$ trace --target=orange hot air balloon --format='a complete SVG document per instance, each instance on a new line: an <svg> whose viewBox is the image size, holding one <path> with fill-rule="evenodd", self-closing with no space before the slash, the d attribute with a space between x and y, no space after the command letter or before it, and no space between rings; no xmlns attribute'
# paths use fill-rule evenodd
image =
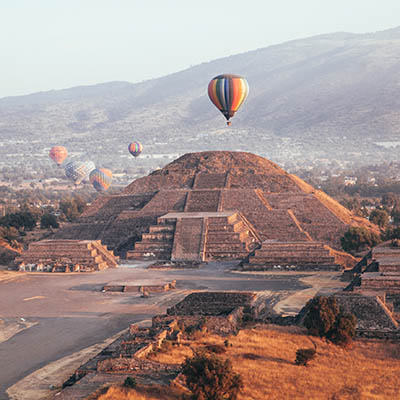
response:
<svg viewBox="0 0 400 400"><path fill-rule="evenodd" d="M247 97L249 91L249 87L246 79L238 75L228 74L225 74L214 77L210 82L208 86L208 94L210 99L213 103L221 112L227 120L227 126L232 123L228 120L233 117L241 105Z"/></svg>
<svg viewBox="0 0 400 400"><path fill-rule="evenodd" d="M66 148L63 146L55 146L51 148L49 154L50 158L58 165L61 165L67 157L68 153Z"/></svg>
<svg viewBox="0 0 400 400"><path fill-rule="evenodd" d="M90 173L89 178L90 181L96 190L100 192L102 191L106 191L109 187L111 185L112 179L112 172L109 170L104 168L102 169L95 169Z"/></svg>

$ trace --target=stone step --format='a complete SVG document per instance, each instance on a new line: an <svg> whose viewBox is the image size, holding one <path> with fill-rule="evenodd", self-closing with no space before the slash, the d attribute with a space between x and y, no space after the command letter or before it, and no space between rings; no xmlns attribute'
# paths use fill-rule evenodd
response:
<svg viewBox="0 0 400 400"><path fill-rule="evenodd" d="M44 249L54 251L59 249L68 251L71 250L90 250L92 247L90 243L75 243L77 244L71 243L50 243L34 242L29 245L29 249Z"/></svg>
<svg viewBox="0 0 400 400"><path fill-rule="evenodd" d="M218 217L208 217L208 221L209 225L228 225L236 220L236 217L232 216L222 216Z"/></svg>
<svg viewBox="0 0 400 400"><path fill-rule="evenodd" d="M272 264L276 265L283 264L304 264L302 263L311 264L335 264L335 258L333 257L305 258L297 257L296 256L290 257L283 257L285 256L277 257L261 257L251 256L249 260L249 264Z"/></svg>
<svg viewBox="0 0 400 400"><path fill-rule="evenodd" d="M134 250L137 251L161 251L172 250L172 242L136 242L135 245Z"/></svg>
<svg viewBox="0 0 400 400"><path fill-rule="evenodd" d="M38 250L29 249L23 253L24 258L25 257L44 257L48 256L55 257L69 257L67 258L75 257L79 257L83 256L88 257L94 257L98 254L96 250L90 250L86 249L85 251L74 250L66 251L48 251L42 250L38 251Z"/></svg>
<svg viewBox="0 0 400 400"><path fill-rule="evenodd" d="M246 241L249 237L248 233L246 232L228 232L230 233L224 232L208 232L207 237L207 242L210 243L225 243L233 241Z"/></svg>
<svg viewBox="0 0 400 400"><path fill-rule="evenodd" d="M149 229L149 233L168 232L169 232L173 233L175 229L175 225L167 224L161 224L157 225L151 225Z"/></svg>
<svg viewBox="0 0 400 400"><path fill-rule="evenodd" d="M297 247L298 248L316 248L325 249L324 245L322 243L318 242L311 242L307 241L301 242L296 241L298 242L263 242L260 250L263 249L275 249L273 248L280 249L288 248L292 249Z"/></svg>
<svg viewBox="0 0 400 400"><path fill-rule="evenodd" d="M206 259L212 258L216 258L235 259L242 259L248 256L249 252L245 251L230 251L232 252L224 251L218 251L214 250L210 251L206 250L205 255Z"/></svg>
<svg viewBox="0 0 400 400"><path fill-rule="evenodd" d="M283 249L277 250L279 249L270 250L262 249L262 248L257 250L256 255L257 256L263 257L272 256L281 256L281 258L283 254L287 255L311 257L318 256L330 256L330 252L328 250L314 249L309 249L295 250L297 249L289 250L281 250Z"/></svg>
<svg viewBox="0 0 400 400"><path fill-rule="evenodd" d="M147 251L138 251L134 250L132 251L128 251L126 255L127 260L128 259L152 259L169 260L171 256L171 252L165 251L167 252Z"/></svg>
<svg viewBox="0 0 400 400"><path fill-rule="evenodd" d="M171 232L159 232L155 233L143 233L142 236L142 241L172 241L174 236L175 235Z"/></svg>
<svg viewBox="0 0 400 400"><path fill-rule="evenodd" d="M247 249L245 244L241 242L237 242L233 243L231 242L229 243L207 243L206 246L206 251L246 251L247 253Z"/></svg>

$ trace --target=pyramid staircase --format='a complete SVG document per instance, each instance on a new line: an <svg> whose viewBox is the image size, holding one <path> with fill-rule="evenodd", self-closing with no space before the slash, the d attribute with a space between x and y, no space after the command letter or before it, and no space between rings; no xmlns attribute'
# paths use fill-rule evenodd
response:
<svg viewBox="0 0 400 400"><path fill-rule="evenodd" d="M133 250L127 252L126 257L128 259L149 259L170 260L172 249L175 230L175 221L170 221L159 219L158 220L158 224L150 226L149 233L144 233L140 242L136 242Z"/></svg>
<svg viewBox="0 0 400 400"><path fill-rule="evenodd" d="M233 260L245 258L248 254L258 246L259 239L249 225L249 223L240 213L235 213L229 216L217 217L207 217L207 231L205 245L204 255L205 260L229 259Z"/></svg>
<svg viewBox="0 0 400 400"><path fill-rule="evenodd" d="M24 264L47 265L56 265L65 269L75 265L79 265L81 271L100 270L117 267L119 258L98 240L45 240L37 242L30 243L28 250L24 251L17 261Z"/></svg>
<svg viewBox="0 0 400 400"><path fill-rule="evenodd" d="M150 226L149 233L142 234L142 240L136 243L133 251L127 252L127 259L156 259L177 261L182 260L194 260L203 261L225 259L235 260L244 258L259 245L261 241L252 225L239 212L231 211L229 212L200 212L170 213L158 218L158 224Z"/></svg>

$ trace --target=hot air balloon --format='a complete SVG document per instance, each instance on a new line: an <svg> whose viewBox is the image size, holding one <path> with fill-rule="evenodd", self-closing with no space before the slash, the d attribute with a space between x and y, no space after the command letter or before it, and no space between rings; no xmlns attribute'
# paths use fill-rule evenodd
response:
<svg viewBox="0 0 400 400"><path fill-rule="evenodd" d="M129 144L128 149L132 156L137 157L140 155L143 149L143 147L141 143L139 142L133 142Z"/></svg>
<svg viewBox="0 0 400 400"><path fill-rule="evenodd" d="M111 184L112 180L112 173L110 170L103 168L105 169L95 169L90 173L89 178L90 181L96 190L100 192L102 191L106 191L108 189Z"/></svg>
<svg viewBox="0 0 400 400"><path fill-rule="evenodd" d="M95 164L91 161L73 161L66 164L64 168L65 173L67 177L73 181L76 185L80 184L82 181L88 177L91 171L95 169Z"/></svg>
<svg viewBox="0 0 400 400"><path fill-rule="evenodd" d="M63 163L66 158L68 154L67 149L63 146L55 146L51 148L49 154L50 158L59 166Z"/></svg>
<svg viewBox="0 0 400 400"><path fill-rule="evenodd" d="M246 98L248 94L249 89L247 81L241 76L229 74L225 74L214 77L210 82L208 86L208 94L210 99L213 103L221 112L227 120L227 126L232 123L228 120L233 117Z"/></svg>

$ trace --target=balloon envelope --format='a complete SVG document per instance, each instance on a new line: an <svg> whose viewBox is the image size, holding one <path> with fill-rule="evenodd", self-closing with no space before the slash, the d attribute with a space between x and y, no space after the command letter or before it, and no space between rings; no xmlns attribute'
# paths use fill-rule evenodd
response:
<svg viewBox="0 0 400 400"><path fill-rule="evenodd" d="M95 169L90 173L89 178L90 181L96 190L100 192L101 191L106 191L109 187L111 185L112 179L112 173L110 170L103 168L105 169Z"/></svg>
<svg viewBox="0 0 400 400"><path fill-rule="evenodd" d="M72 180L75 184L79 184L85 179L89 176L90 172L95 169L95 164L91 161L73 161L66 164L64 168L65 173L67 177Z"/></svg>
<svg viewBox="0 0 400 400"><path fill-rule="evenodd" d="M51 148L49 154L50 157L57 165L61 165L64 161L66 158L68 154L67 149L63 146L55 146Z"/></svg>
<svg viewBox="0 0 400 400"><path fill-rule="evenodd" d="M139 156L141 153L143 149L143 147L141 143L139 142L133 142L129 144L128 149L131 155L135 157Z"/></svg>
<svg viewBox="0 0 400 400"><path fill-rule="evenodd" d="M238 75L224 74L215 77L210 82L208 86L208 94L210 99L213 103L221 112L227 120L229 125L229 119L233 117L236 112L247 97L249 89L246 79Z"/></svg>

